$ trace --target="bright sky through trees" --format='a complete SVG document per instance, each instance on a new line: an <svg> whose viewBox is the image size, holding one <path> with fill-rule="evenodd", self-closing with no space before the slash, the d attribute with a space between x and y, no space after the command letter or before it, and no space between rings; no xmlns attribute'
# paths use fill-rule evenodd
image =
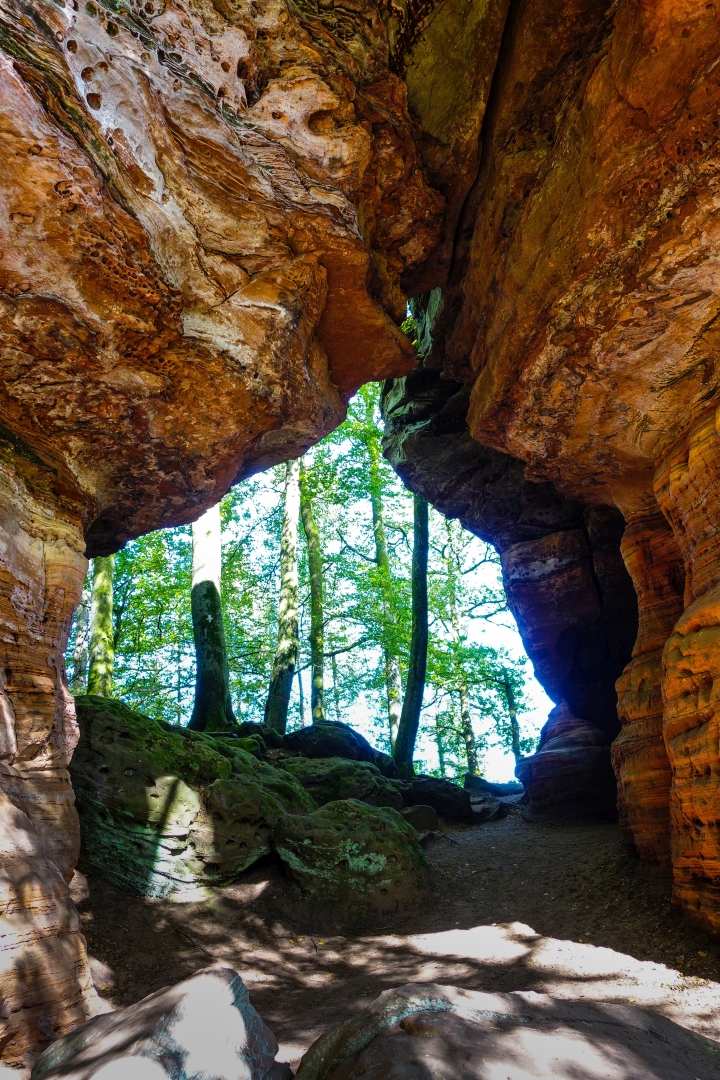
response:
<svg viewBox="0 0 720 1080"><path fill-rule="evenodd" d="M321 542L324 595L324 697L326 717L350 723L384 749L389 749L388 673L399 668L404 686L409 651L413 500L379 452L381 435L377 386L365 387L352 402L347 422L303 458L305 492L310 497ZM489 779L511 780L514 766L503 678L510 679L520 706L521 752L529 753L552 705L533 676L512 617L506 609L498 559L493 549L431 509L428 583L430 619L427 683L416 755L416 771L443 771L450 777L464 773L468 757L462 719L470 716L481 772ZM190 608L192 547L190 526L151 534L127 546L115 559L113 695L140 711L176 723L187 724L193 707L195 666ZM236 719L262 722L276 648L285 465L240 483L222 502L223 547L222 594L232 701ZM298 533L300 654L289 703L288 729L311 722L310 637L310 586L306 540L302 527ZM377 515L381 515L386 545L378 566ZM68 651L69 675L72 683L76 641L73 634Z"/></svg>

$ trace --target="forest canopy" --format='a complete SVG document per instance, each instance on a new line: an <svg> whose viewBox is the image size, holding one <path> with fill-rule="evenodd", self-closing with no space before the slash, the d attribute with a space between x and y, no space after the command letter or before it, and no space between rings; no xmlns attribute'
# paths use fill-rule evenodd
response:
<svg viewBox="0 0 720 1080"><path fill-rule="evenodd" d="M407 677L411 631L411 581L413 542L413 497L381 455L380 386L370 383L351 401L346 422L306 454L300 464L300 529L297 543L299 650L287 711L288 730L311 723L311 637L315 636L315 674L320 648L325 716L363 729L382 749L389 749L391 729L395 730ZM509 620L497 556L493 548L430 508L427 570L428 622L427 669L416 764L423 771L452 776L468 771L481 772L484 752L498 742L518 756L531 751L535 740L522 733L526 664L495 644L486 628ZM112 611L112 695L147 716L186 726L193 711L196 672L191 611L192 542L190 526L154 532L131 543L115 556ZM288 466L282 465L237 484L221 502L222 542L222 608L229 667L231 707L237 721L263 722L277 644L283 514ZM93 574L91 570L68 648L67 662L70 687L76 695L87 689L88 613ZM311 627L311 567L313 552L322 590L321 626ZM315 532L308 559L308 521Z"/></svg>

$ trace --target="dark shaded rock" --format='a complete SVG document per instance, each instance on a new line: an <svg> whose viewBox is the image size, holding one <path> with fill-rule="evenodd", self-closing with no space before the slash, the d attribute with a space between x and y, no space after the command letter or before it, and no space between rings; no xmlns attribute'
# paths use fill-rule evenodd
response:
<svg viewBox="0 0 720 1080"><path fill-rule="evenodd" d="M364 737L347 725L340 722L327 721L302 728L285 735L282 742L286 749L310 758L322 758L337 757L374 763L376 751Z"/></svg>
<svg viewBox="0 0 720 1080"><path fill-rule="evenodd" d="M509 603L538 679L554 702L567 701L574 713L615 736L618 730L615 683L630 658L638 626L637 599L620 551L625 519L613 506L586 506L561 494L552 483L527 479L525 463L473 440L466 421L470 389L423 367L387 387L383 402L385 425L384 454L410 489L421 494L446 516L459 518L464 527L495 546L501 556L503 577Z"/></svg>
<svg viewBox="0 0 720 1080"><path fill-rule="evenodd" d="M408 807L401 811L402 817L420 833L431 831L437 828L438 824L438 815L434 808L428 805L423 805L419 804L414 806Z"/></svg>
<svg viewBox="0 0 720 1080"><path fill-rule="evenodd" d="M290 876L304 892L321 901L341 905L347 914L361 916L368 909L392 911L414 908L427 892L427 863L417 841L417 833L396 810L375 808L356 800L346 800L328 804L313 813L286 817L273 830L273 846L285 864Z"/></svg>
<svg viewBox="0 0 720 1080"><path fill-rule="evenodd" d="M474 823L480 824L486 821L495 820L507 816L507 807L497 798L491 795L478 795L471 796L471 806L474 818Z"/></svg>
<svg viewBox="0 0 720 1080"><path fill-rule="evenodd" d="M81 824L83 865L122 888L132 887L143 895L189 897L202 894L203 887L230 881L262 855L270 853L270 830L287 813L302 813L316 808L311 796L287 773L260 761L241 747L242 740L216 737L179 728L173 730L113 700L89 696L76 699L81 738L70 766Z"/></svg>
<svg viewBox="0 0 720 1080"><path fill-rule="evenodd" d="M409 984L382 994L369 1007L322 1035L304 1055L295 1080L375 1080L378 1076L396 1080L453 1076L481 1080L519 1076L541 1080L557 1080L560 1076L583 1080L627 1080L631 1075L646 1080L694 1080L717 1075L720 1064L720 1045L683 1028L660 1015L626 1005L561 1000L529 991L492 994L433 984Z"/></svg>
<svg viewBox="0 0 720 1080"><path fill-rule="evenodd" d="M470 792L471 794L476 793L486 795L491 795L499 798L505 796L522 795L523 791L522 785L518 782L498 783L490 782L479 776L472 774L466 774L464 781L464 789Z"/></svg>
<svg viewBox="0 0 720 1080"><path fill-rule="evenodd" d="M558 820L613 820L617 815L617 788L610 758L609 738L606 733L573 715L564 703L554 709L542 731L538 752L517 762L516 774L525 788L527 799L522 815L529 821Z"/></svg>
<svg viewBox="0 0 720 1080"><path fill-rule="evenodd" d="M399 771L393 759L390 755L378 750L374 750L374 766L381 772L383 776L393 779L399 777Z"/></svg>
<svg viewBox="0 0 720 1080"><path fill-rule="evenodd" d="M400 810L402 806L402 797L395 786L379 772L377 768L368 762L336 758L312 759L298 757L285 760L282 765L309 793L319 806L342 799L356 799L374 806L387 807Z"/></svg>
<svg viewBox="0 0 720 1080"><path fill-rule="evenodd" d="M261 738L266 746L275 749L283 748L283 736L273 729L264 724L249 721L245 721L237 726L237 732L239 736L245 738L255 736Z"/></svg>
<svg viewBox="0 0 720 1080"><path fill-rule="evenodd" d="M417 776L408 781L393 781L403 795L403 807L421 805L433 806L437 814L449 821L473 823L474 819L469 794L458 785L446 779L427 776Z"/></svg>
<svg viewBox="0 0 720 1080"><path fill-rule="evenodd" d="M103 1069L114 1065L112 1076L149 1080L166 1076L176 1080L189 1080L201 1076L212 1077L216 1080L236 1080L240 1076L253 1080L263 1080L271 1074L279 1044L250 1003L247 990L237 972L227 967L216 966L202 970L186 981L160 991L125 1009L96 1017L54 1043L41 1056L32 1072L32 1080L90 1080Z"/></svg>

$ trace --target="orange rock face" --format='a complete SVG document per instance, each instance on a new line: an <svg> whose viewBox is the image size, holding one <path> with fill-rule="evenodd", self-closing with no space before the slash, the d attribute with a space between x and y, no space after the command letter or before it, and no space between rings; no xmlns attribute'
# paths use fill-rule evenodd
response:
<svg viewBox="0 0 720 1080"><path fill-rule="evenodd" d="M613 763L618 780L618 804L621 825L627 845L646 861L656 862L665 870L670 868L670 798L671 770L663 735L662 665L663 647L683 607L684 567L674 535L660 510L636 514L628 523L622 543L622 552L638 596L639 632L632 659L617 683L619 714L623 727L612 748Z"/></svg>
<svg viewBox="0 0 720 1080"><path fill-rule="evenodd" d="M720 503L716 494L720 465L720 438L717 431L717 408L703 410L687 431L670 446L660 462L656 478L657 497L673 528L686 561L685 608L665 646L663 657L664 735L673 775L670 802L675 898L695 921L714 933L720 932L720 828L717 811L720 794L720 566L717 550Z"/></svg>
<svg viewBox="0 0 720 1080"><path fill-rule="evenodd" d="M73 705L65 684L62 658L88 555L108 553L145 531L194 519L243 475L301 452L342 420L348 396L367 380L403 374L414 364L413 350L399 328L407 309L401 281L419 273L441 234L444 196L430 185L420 155L421 131L408 112L406 84L390 69L387 33L377 4L363 0L347 11L290 6L282 0L151 0L119 4L0 0L0 683L0 781L8 825L0 868L1 968L0 1044L4 1061L21 1062L81 1018L91 999L85 948L66 888L78 853L78 823L66 767L76 739Z"/></svg>

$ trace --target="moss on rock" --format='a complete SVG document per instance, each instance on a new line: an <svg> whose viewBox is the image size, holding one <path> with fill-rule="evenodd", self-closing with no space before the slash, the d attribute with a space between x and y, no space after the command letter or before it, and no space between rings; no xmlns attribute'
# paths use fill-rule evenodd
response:
<svg viewBox="0 0 720 1080"><path fill-rule="evenodd" d="M360 914L368 909L391 911L411 909L425 896L427 888L427 864L413 828L394 809L372 807L363 802L351 799L329 803L313 813L283 817L273 831L273 846L287 866L290 877L297 882L305 893L320 901L341 905L348 914Z"/></svg>
<svg viewBox="0 0 720 1080"><path fill-rule="evenodd" d="M240 745L243 740L215 737L165 725L128 708L120 702L100 697L87 696L76 699L81 736L70 766L80 816L84 864L93 872L121 886L152 896L172 896L183 899L201 895L204 887L230 881L271 848L270 831L285 814L305 814L317 806L309 794L290 774L273 768Z"/></svg>
<svg viewBox="0 0 720 1080"><path fill-rule="evenodd" d="M403 804L402 796L394 785L384 777L376 767L370 763L335 757L312 759L299 757L288 759L282 763L282 768L287 771L308 791L319 806L342 799L356 799L370 805L400 810Z"/></svg>

